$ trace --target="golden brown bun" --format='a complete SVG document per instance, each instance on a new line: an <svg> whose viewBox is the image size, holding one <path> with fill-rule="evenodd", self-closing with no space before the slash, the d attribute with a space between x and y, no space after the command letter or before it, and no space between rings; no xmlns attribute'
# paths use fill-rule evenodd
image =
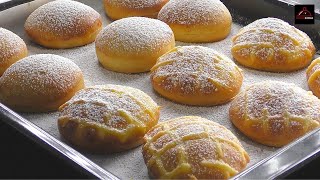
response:
<svg viewBox="0 0 320 180"><path fill-rule="evenodd" d="M304 90L292 84L276 81L265 81L251 85L238 95L231 104L229 115L232 122L240 131L255 141L265 145L279 147L283 146L302 136L312 130L319 127L320 117L320 100L311 93Z"/></svg>
<svg viewBox="0 0 320 180"><path fill-rule="evenodd" d="M221 40L227 37L231 30L232 18L229 11L223 3L218 0L170 0L161 10L158 15L158 19L168 24L172 29L174 33L175 37L177 41L190 42L212 42Z"/></svg>
<svg viewBox="0 0 320 180"><path fill-rule="evenodd" d="M79 67L70 60L57 55L47 54L39 54L37 55L30 56L18 61L8 68L0 79L0 102L19 112L43 112L54 111L58 109L60 105L61 105L70 99L76 92L84 87L84 82L82 73Z"/></svg>
<svg viewBox="0 0 320 180"><path fill-rule="evenodd" d="M175 42L173 33L169 26L159 20L142 17L131 17L129 18L125 18L114 22L110 24L101 31L97 37L96 42L96 53L101 64L107 69L118 72L129 73L137 73L149 71L159 57L175 47Z"/></svg>
<svg viewBox="0 0 320 180"><path fill-rule="evenodd" d="M167 98L176 102L184 104L205 106L221 104L230 101L239 91L242 85L243 77L241 70L228 57L209 48L198 46L186 46L182 47L177 47L171 51L159 58L156 65L151 70L151 80L153 87L158 93Z"/></svg>
<svg viewBox="0 0 320 180"><path fill-rule="evenodd" d="M320 58L317 58L311 63L307 70L307 74L308 82L309 87L315 96L320 97Z"/></svg>
<svg viewBox="0 0 320 180"><path fill-rule="evenodd" d="M12 32L6 29L0 27L0 76L4 73L7 68L17 61L27 56L28 53L26 45L22 39L18 36Z"/></svg>
<svg viewBox="0 0 320 180"><path fill-rule="evenodd" d="M81 3L75 1L65 0L57 0L46 4L41 6L32 13L30 15L27 19L25 23L25 31L33 41L45 47L52 48L70 48L85 45L90 43L94 41L97 35L102 28L102 20L99 13L90 7Z"/></svg>
<svg viewBox="0 0 320 180"><path fill-rule="evenodd" d="M279 19L273 18L264 18L255 21L240 30L240 31L233 39L232 55L240 64L255 69L276 72L285 72L294 71L306 67L310 62L315 53L315 48L308 35L285 22Z"/></svg>
<svg viewBox="0 0 320 180"><path fill-rule="evenodd" d="M104 8L106 13L111 19L116 20L128 17L139 16L147 17L152 18L157 18L157 16L162 7L170 0L103 0L104 4Z"/></svg>
<svg viewBox="0 0 320 180"><path fill-rule="evenodd" d="M159 117L159 106L145 93L137 89L129 87L117 85L106 85L102 86L95 86L84 89L80 91L69 101L60 107L60 115L58 121L59 133L72 144L84 150L97 153L104 153L117 152L133 148L142 144L142 139L147 131L157 124Z"/></svg>
<svg viewBox="0 0 320 180"><path fill-rule="evenodd" d="M145 143L142 149L143 156L151 177L159 179L228 179L244 169L249 161L249 157L246 151L244 150L239 141L229 130L215 122L196 116L185 116L166 121L159 124L152 128L145 136Z"/></svg>

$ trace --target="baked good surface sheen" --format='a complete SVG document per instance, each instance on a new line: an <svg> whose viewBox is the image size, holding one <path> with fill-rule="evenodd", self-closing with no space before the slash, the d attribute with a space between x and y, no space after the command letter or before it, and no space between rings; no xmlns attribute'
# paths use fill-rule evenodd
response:
<svg viewBox="0 0 320 180"><path fill-rule="evenodd" d="M156 18L158 14L158 13L161 9L169 0L104 0L104 8L106 13L111 19L116 20L123 18L137 16L141 16L145 17Z"/></svg>
<svg viewBox="0 0 320 180"><path fill-rule="evenodd" d="M24 41L18 36L12 32L6 29L0 27L0 76L2 75L7 68L17 61L27 56L28 53L26 45Z"/></svg>
<svg viewBox="0 0 320 180"><path fill-rule="evenodd" d="M159 57L175 47L174 35L169 26L159 20L142 17L128 17L130 18L125 18L115 21L104 28L97 37L96 42L96 52L100 63L107 69L118 72L129 73L137 73L149 71Z"/></svg>
<svg viewBox="0 0 320 180"><path fill-rule="evenodd" d="M20 60L9 67L0 79L0 102L19 112L41 112L54 111L58 109L58 107L70 99L76 92L84 87L84 82L81 69L69 59L60 56L49 54L39 54L35 55L29 56Z"/></svg>
<svg viewBox="0 0 320 180"><path fill-rule="evenodd" d="M241 87L243 78L241 70L229 58L224 55L219 53L212 49L199 46L185 46L181 47L177 47L159 58L156 65L151 70L151 81L154 89L163 96L169 99L179 103L191 105L203 105L205 106L221 104L230 101L239 91Z"/></svg>
<svg viewBox="0 0 320 180"><path fill-rule="evenodd" d="M106 153L123 151L133 148L142 144L142 139L145 133L157 123L159 118L159 107L147 94L137 89L129 87L117 85L109 85L105 85L89 87L79 92L69 101L60 107L60 113L58 121L59 130L61 135L72 144L84 150L97 153Z"/></svg>
<svg viewBox="0 0 320 180"><path fill-rule="evenodd" d="M144 159L149 171L149 173L152 178L166 179L228 179L244 169L249 161L249 157L247 153L243 148L237 138L227 129L219 124L200 117L192 116L184 116L160 123L151 129L145 136L145 143L142 149Z"/></svg>
<svg viewBox="0 0 320 180"><path fill-rule="evenodd" d="M161 10L158 15L158 19L168 24L172 29L175 35L176 41L191 42L212 42L221 40L227 37L231 30L232 18L229 11L226 7L221 1L217 0L170 0Z"/></svg>
<svg viewBox="0 0 320 180"><path fill-rule="evenodd" d="M308 85L311 90L315 96L316 95L319 99L320 97L320 58L317 58L311 63L307 70Z"/></svg>
<svg viewBox="0 0 320 180"><path fill-rule="evenodd" d="M231 102L231 106L229 112L230 118L233 124L243 133L255 141L265 145L279 147L283 146L302 136L312 130L319 127L320 119L320 100L311 93L304 90L296 85L277 81L265 81L263 82L254 84L248 87L242 92Z"/></svg>
<svg viewBox="0 0 320 180"><path fill-rule="evenodd" d="M255 69L267 71L282 72L294 71L306 67L310 62L315 53L315 48L308 35L280 19L272 18L264 18L255 21L241 29L237 35L233 37L232 55L236 61L245 66Z"/></svg>
<svg viewBox="0 0 320 180"><path fill-rule="evenodd" d="M29 37L35 42L45 47L52 48L70 48L85 45L90 43L94 41L97 35L102 28L102 20L99 13L92 8L86 5L79 2L68 0L56 0L41 6L29 15L25 23L25 30Z"/></svg>

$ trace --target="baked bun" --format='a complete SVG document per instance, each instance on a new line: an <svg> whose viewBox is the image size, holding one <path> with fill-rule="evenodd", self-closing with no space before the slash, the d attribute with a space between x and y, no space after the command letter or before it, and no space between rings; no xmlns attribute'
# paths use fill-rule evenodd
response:
<svg viewBox="0 0 320 180"><path fill-rule="evenodd" d="M18 36L12 32L6 29L0 27L0 76L2 75L7 68L17 61L27 56L28 53L26 45L24 41Z"/></svg>
<svg viewBox="0 0 320 180"><path fill-rule="evenodd" d="M158 14L161 9L169 0L103 0L104 4L104 8L106 13L111 19L115 20L124 18L128 17L139 16L154 18L156 18Z"/></svg>
<svg viewBox="0 0 320 180"><path fill-rule="evenodd" d="M158 15L158 19L168 24L172 29L174 33L175 37L177 41L190 42L212 42L221 40L227 37L231 30L232 18L229 11L223 3L218 0L170 0L161 10Z"/></svg>
<svg viewBox="0 0 320 180"><path fill-rule="evenodd" d="M308 35L285 22L279 19L273 18L264 18L255 21L241 29L237 35L233 37L232 55L240 64L255 69L276 72L287 72L301 69L307 66L310 62L315 53L315 48Z"/></svg>
<svg viewBox="0 0 320 180"><path fill-rule="evenodd" d="M54 111L58 109L60 105L61 105L70 99L76 92L84 87L84 82L82 73L79 67L70 60L57 55L47 54L39 54L26 57L10 66L4 73L0 80L0 102L17 111L24 112L43 112Z"/></svg>
<svg viewBox="0 0 320 180"><path fill-rule="evenodd" d="M101 64L107 69L118 72L129 73L137 73L149 71L159 57L175 47L175 42L173 33L169 26L158 20L142 17L132 17L126 18L114 22L110 24L101 31L97 37L96 42L96 50L97 56Z"/></svg>
<svg viewBox="0 0 320 180"><path fill-rule="evenodd" d="M243 148L238 139L227 129L219 124L200 117L192 116L185 116L183 117L177 118L160 123L150 130L145 136L145 143L142 149L144 160L149 170L149 174L152 178L163 179L228 179L244 169L249 161L249 157L247 153Z"/></svg>
<svg viewBox="0 0 320 180"><path fill-rule="evenodd" d="M318 127L319 127L320 117L320 100L312 94L293 84L275 81L266 81L254 84L248 87L233 100L229 112L230 118L233 124L242 132L247 136L255 141L265 145L279 147L283 146L302 136L308 132Z"/></svg>
<svg viewBox="0 0 320 180"><path fill-rule="evenodd" d="M311 63L307 70L307 74L308 84L309 87L313 93L315 95L320 98L320 58L317 58Z"/></svg>
<svg viewBox="0 0 320 180"><path fill-rule="evenodd" d="M100 153L117 152L130 149L140 145L146 132L152 127L157 124L159 117L159 106L145 93L137 89L129 87L117 85L105 85L103 86L95 86L84 89L80 91L69 101L60 107L60 115L58 121L58 125L60 133L64 138L74 145L84 150L92 152Z"/></svg>
<svg viewBox="0 0 320 180"><path fill-rule="evenodd" d="M90 43L94 41L97 35L102 28L102 20L99 13L90 7L81 3L75 1L67 0L57 0L41 6L29 15L25 23L25 31L33 41L45 47L52 48L70 48L85 45Z"/></svg>
<svg viewBox="0 0 320 180"><path fill-rule="evenodd" d="M151 80L153 87L158 93L167 98L176 102L189 105L203 105L205 106L221 104L230 101L239 91L241 87L243 79L242 71L234 63L234 62L224 55L217 52L209 48L198 46L186 46L182 47L177 47L171 51L159 58L156 65L151 70Z"/></svg>

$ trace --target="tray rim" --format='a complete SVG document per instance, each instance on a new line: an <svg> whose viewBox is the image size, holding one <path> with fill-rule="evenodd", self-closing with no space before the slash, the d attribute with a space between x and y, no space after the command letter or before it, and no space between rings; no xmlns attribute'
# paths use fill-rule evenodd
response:
<svg viewBox="0 0 320 180"><path fill-rule="evenodd" d="M19 115L19 114L7 107L0 102L0 120L8 124L16 129L20 132L41 145L47 145L47 148L56 152L71 160L96 177L100 179L104 179L119 180L119 178L107 170L98 165L94 162L87 158L79 152L68 145L57 139L33 123ZM306 142L310 136L316 136L320 137L320 129L316 129L291 143L285 147L281 148L271 155L264 159L263 159L248 167L238 174L230 179L243 179L254 178L259 179L260 173L254 171L260 167L262 172L267 169L272 167L269 165L268 167L267 163L273 160L281 159L287 155L289 151L302 144ZM266 179L273 179L278 177L296 167L300 164L315 157L320 155L320 146L310 148L308 152L304 151L304 156L293 159L285 164L286 168L284 168L278 171L274 170ZM34 1L36 0L10 0L3 3L0 2L0 12L7 9L12 8L18 5ZM266 0L271 1L276 4L289 5L293 6L293 4L282 0ZM320 14L317 12L315 12L317 20L320 19ZM3 119L8 119L11 121L3 121ZM28 135L30 133L35 136ZM35 139L36 136L39 139Z"/></svg>
<svg viewBox="0 0 320 180"><path fill-rule="evenodd" d="M26 135L26 131L32 134L38 138L37 142L31 137L27 135L27 136L37 143L44 145L49 145L50 150L53 150L71 160L89 172L96 177L100 179L120 180L119 178L90 160L79 152L61 141L57 139L28 120L24 118L12 110L1 103L0 104L0 119L5 123L9 124L23 134ZM9 119L11 121L5 121Z"/></svg>

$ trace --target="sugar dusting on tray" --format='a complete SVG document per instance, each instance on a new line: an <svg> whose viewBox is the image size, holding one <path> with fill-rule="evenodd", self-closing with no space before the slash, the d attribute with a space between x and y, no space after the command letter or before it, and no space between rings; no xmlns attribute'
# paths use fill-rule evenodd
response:
<svg viewBox="0 0 320 180"><path fill-rule="evenodd" d="M24 21L28 14L26 11L25 17L18 17L10 24L0 24L1 26L14 32L24 39L27 44L30 54L41 54L50 53L59 55L70 59L78 65L83 70L86 86L106 84L117 84L129 86L137 88L143 91L149 95L162 107L161 112L161 117L160 121L169 120L167 119L188 115L200 116L219 123L233 132L238 138L250 156L251 160L249 166L271 155L277 149L261 145L250 140L237 130L231 123L228 116L228 112L229 104L211 107L194 107L177 104L163 98L154 92L151 85L149 73L131 74L133 75L113 72L104 69L99 63L95 53L94 43L81 47L71 49L59 50L46 49L31 42L24 33L23 26ZM105 155L96 155L83 152L87 157L99 165L117 176L121 179L149 179L147 169L144 163L141 152L141 146L132 150L120 153ZM296 84L304 89L308 89L304 70L291 73L271 73L252 70L239 65L244 74L244 83L241 89L253 83L272 79ZM26 118L37 125L56 138L63 141L60 136L57 127L58 112L53 113L39 114L21 114ZM215 43L197 44L199 45L215 49L217 51L224 54L232 59L231 52L231 37L235 35L242 26L233 23L231 34L224 40ZM100 0L79 0L92 7L100 13L103 19L104 27L111 21L106 17ZM178 42L177 45L185 46L191 44ZM36 1L29 4L31 7Z"/></svg>

